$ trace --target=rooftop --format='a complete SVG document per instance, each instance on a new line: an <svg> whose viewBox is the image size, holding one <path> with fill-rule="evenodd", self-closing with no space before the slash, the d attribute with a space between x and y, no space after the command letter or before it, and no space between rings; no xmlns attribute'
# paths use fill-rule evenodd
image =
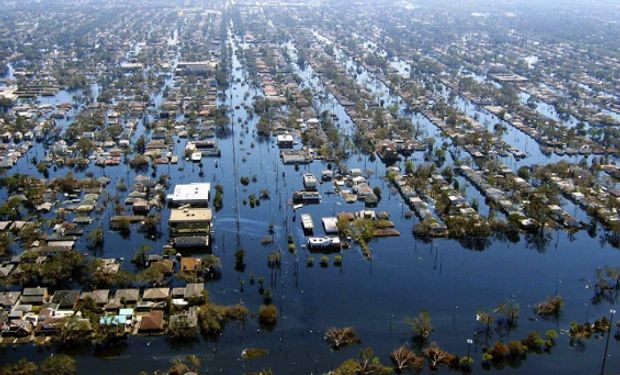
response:
<svg viewBox="0 0 620 375"><path fill-rule="evenodd" d="M174 189L173 193L168 195L167 198L170 202L188 204L197 203L203 203L208 202L210 193L211 183L191 183L189 184L177 184Z"/></svg>
<svg viewBox="0 0 620 375"><path fill-rule="evenodd" d="M169 222L173 223L177 222L195 222L212 221L212 213L211 209L207 208L184 208L182 209L172 209Z"/></svg>

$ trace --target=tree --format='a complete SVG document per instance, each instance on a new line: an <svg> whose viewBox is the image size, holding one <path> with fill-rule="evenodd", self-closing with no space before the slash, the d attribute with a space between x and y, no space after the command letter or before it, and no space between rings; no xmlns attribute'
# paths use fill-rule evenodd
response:
<svg viewBox="0 0 620 375"><path fill-rule="evenodd" d="M332 328L328 329L325 335L325 339L335 350L358 343L362 343L360 339L353 327L345 327L343 328Z"/></svg>
<svg viewBox="0 0 620 375"><path fill-rule="evenodd" d="M239 304L226 306L215 304L210 302L206 302L199 308L198 317L198 323L203 334L210 335L218 334L222 331L224 323L229 320L236 321L244 321L249 312L248 309L243 305Z"/></svg>
<svg viewBox="0 0 620 375"><path fill-rule="evenodd" d="M384 365L380 362L379 358L375 356L371 347L361 350L359 359L350 359L345 361L337 368L330 373L334 375L380 375L392 373L392 369Z"/></svg>
<svg viewBox="0 0 620 375"><path fill-rule="evenodd" d="M142 154L145 152L146 148L146 138L142 134L137 140L134 146L134 151L138 153L138 154Z"/></svg>
<svg viewBox="0 0 620 375"><path fill-rule="evenodd" d="M71 357L67 355L61 354L54 354L44 360L41 366L41 371L43 375L72 375L77 373L76 368L75 360Z"/></svg>
<svg viewBox="0 0 620 375"><path fill-rule="evenodd" d="M80 153L82 157L86 158L91 154L95 147L93 142L90 139L83 137L77 142L76 149L79 153Z"/></svg>
<svg viewBox="0 0 620 375"><path fill-rule="evenodd" d="M549 218L551 213L547 196L553 193L543 185L535 190L531 195L530 193L529 202L525 206L525 210L526 214L533 218L536 222L538 226L541 235L544 231L545 225Z"/></svg>
<svg viewBox="0 0 620 375"><path fill-rule="evenodd" d="M266 305L261 305L259 308L259 321L262 325L271 326L275 325L277 321L278 315L278 311L277 307L273 304Z"/></svg>
<svg viewBox="0 0 620 375"><path fill-rule="evenodd" d="M81 279L86 276L83 271L87 266L87 261L86 257L77 251L73 250L67 251L54 256L46 262L41 265L40 270L40 276L48 285L52 286L69 285L72 279Z"/></svg>
<svg viewBox="0 0 620 375"><path fill-rule="evenodd" d="M27 360L24 357L17 362L12 364L4 365L0 370L0 375L35 375L38 368L36 364Z"/></svg>
<svg viewBox="0 0 620 375"><path fill-rule="evenodd" d="M86 319L81 318L76 315L72 315L64 319L61 326L60 333L57 337L59 341L62 345L69 346L78 345L84 343L89 339L91 330L90 322Z"/></svg>
<svg viewBox="0 0 620 375"><path fill-rule="evenodd" d="M0 256L3 256L7 254L10 249L12 243L12 239L9 233L7 232L4 232L0 233Z"/></svg>
<svg viewBox="0 0 620 375"><path fill-rule="evenodd" d="M162 265L157 263L153 263L147 268L142 271L138 276L139 279L148 285L158 285L162 283L165 279L165 275L164 270Z"/></svg>
<svg viewBox="0 0 620 375"><path fill-rule="evenodd" d="M432 343L431 345L423 350L424 355L428 359L431 369L435 369L442 364L451 365L453 361L456 357L448 352L439 347L436 343Z"/></svg>
<svg viewBox="0 0 620 375"><path fill-rule="evenodd" d="M89 232L88 237L89 247L94 248L99 248L103 245L104 241L104 232L102 227L100 226Z"/></svg>
<svg viewBox="0 0 620 375"><path fill-rule="evenodd" d="M155 238L159 237L160 234L159 229L159 224L161 220L161 217L158 213L153 215L145 215L142 225L142 230L149 236Z"/></svg>
<svg viewBox="0 0 620 375"><path fill-rule="evenodd" d="M99 324L96 328L96 338L95 342L102 345L107 345L111 343L115 343L127 338L128 335L126 334L124 325L119 324Z"/></svg>
<svg viewBox="0 0 620 375"><path fill-rule="evenodd" d="M200 273L211 279L219 277L221 273L221 261L219 257L210 254L205 256L201 259L200 266Z"/></svg>
<svg viewBox="0 0 620 375"><path fill-rule="evenodd" d="M190 373L196 373L200 367L201 361L197 356L193 355L189 355L183 359L175 358L171 363L170 367L166 373L169 375L184 375Z"/></svg>
<svg viewBox="0 0 620 375"><path fill-rule="evenodd" d="M141 246L135 251L135 252L133 257L131 261L137 268L141 269L145 267L148 261L148 255L151 250L151 246L146 244L145 244Z"/></svg>
<svg viewBox="0 0 620 375"><path fill-rule="evenodd" d="M235 269L241 271L245 268L245 261L244 263L245 257L245 252L244 250L240 248L234 254L236 262L235 263Z"/></svg>
<svg viewBox="0 0 620 375"><path fill-rule="evenodd" d="M397 371L401 372L408 369L419 370L423 367L424 361L424 357L418 356L411 350L405 346L401 346L393 351L390 356L395 366Z"/></svg>
<svg viewBox="0 0 620 375"><path fill-rule="evenodd" d="M559 315L564 304L563 298L559 295L554 296L549 296L546 300L541 302L535 306L535 312L542 316L557 316Z"/></svg>
<svg viewBox="0 0 620 375"><path fill-rule="evenodd" d="M407 323L412 327L413 331L414 339L424 341L428 339L433 331L433 327L431 321L430 315L427 311L423 311L416 317L412 320L408 320Z"/></svg>
<svg viewBox="0 0 620 375"><path fill-rule="evenodd" d="M504 303L500 304L497 309L499 313L503 315L510 329L516 325L520 314L520 308L514 299L507 299Z"/></svg>
<svg viewBox="0 0 620 375"><path fill-rule="evenodd" d="M217 184L215 188L216 193L215 194L213 202L214 207L216 211L219 211L223 206L223 187L221 184Z"/></svg>
<svg viewBox="0 0 620 375"><path fill-rule="evenodd" d="M188 315L180 314L171 319L168 328L168 333L172 338L179 339L190 339L196 337L199 333L197 325L192 322L192 318Z"/></svg>
<svg viewBox="0 0 620 375"><path fill-rule="evenodd" d="M501 361L503 360L511 354L509 346L500 341L498 341L490 348L489 348L487 352L491 355L492 355L494 360L497 361Z"/></svg>
<svg viewBox="0 0 620 375"><path fill-rule="evenodd" d="M495 320L495 318L492 312L490 311L479 311L477 314L477 320L484 324L485 328L484 329L487 335L490 334L491 326Z"/></svg>

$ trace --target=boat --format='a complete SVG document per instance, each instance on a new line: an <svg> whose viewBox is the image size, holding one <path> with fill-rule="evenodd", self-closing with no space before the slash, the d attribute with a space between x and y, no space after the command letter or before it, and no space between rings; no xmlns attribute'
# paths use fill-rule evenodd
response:
<svg viewBox="0 0 620 375"><path fill-rule="evenodd" d="M303 174L303 183L306 190L313 191L317 190L318 182L317 178L312 174Z"/></svg>
<svg viewBox="0 0 620 375"><path fill-rule="evenodd" d="M341 243L340 238L334 237L323 236L321 237L310 237L307 242L308 249L318 249L316 250L325 249L329 249L336 248L340 247Z"/></svg>
<svg viewBox="0 0 620 375"><path fill-rule="evenodd" d="M190 159L194 162L200 162L202 158L202 153L198 151L196 151L191 154Z"/></svg>
<svg viewBox="0 0 620 375"><path fill-rule="evenodd" d="M303 227L304 232L312 234L314 226L313 220L311 216L311 215L306 213L301 215L302 229Z"/></svg>

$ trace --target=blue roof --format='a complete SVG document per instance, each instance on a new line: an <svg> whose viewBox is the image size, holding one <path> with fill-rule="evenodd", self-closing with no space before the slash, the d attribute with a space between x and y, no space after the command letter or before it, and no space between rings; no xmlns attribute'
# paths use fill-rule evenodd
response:
<svg viewBox="0 0 620 375"><path fill-rule="evenodd" d="M108 315L100 318L100 324L107 325L112 325L127 324L127 321L126 316L118 315L114 316Z"/></svg>
<svg viewBox="0 0 620 375"><path fill-rule="evenodd" d="M119 310L119 315L127 316L129 315L133 315L134 311L134 309L132 308L123 308Z"/></svg>

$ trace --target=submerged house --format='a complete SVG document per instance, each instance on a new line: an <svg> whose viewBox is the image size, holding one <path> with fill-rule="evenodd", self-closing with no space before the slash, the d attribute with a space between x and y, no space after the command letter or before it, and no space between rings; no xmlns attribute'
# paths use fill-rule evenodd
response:
<svg viewBox="0 0 620 375"><path fill-rule="evenodd" d="M174 243L176 247L208 247L211 232L212 212L210 208L180 208L178 209L172 209L169 221L169 226L170 236L174 238Z"/></svg>
<svg viewBox="0 0 620 375"><path fill-rule="evenodd" d="M208 206L211 184L209 183L191 183L189 184L178 184L176 185L172 194L167 195L167 199L171 204L176 205Z"/></svg>

